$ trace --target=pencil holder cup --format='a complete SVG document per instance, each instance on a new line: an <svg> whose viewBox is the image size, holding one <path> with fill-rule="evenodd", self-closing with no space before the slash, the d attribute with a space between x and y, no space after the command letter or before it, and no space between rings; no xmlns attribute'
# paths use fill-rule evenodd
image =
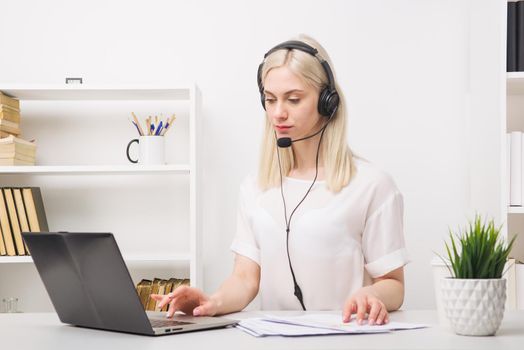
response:
<svg viewBox="0 0 524 350"><path fill-rule="evenodd" d="M137 139L134 139L129 142L127 146L126 153L128 160L133 163L137 163L147 165L161 165L165 164L165 145L163 136L142 136ZM130 150L133 143L138 143L139 152L138 159L133 159L130 155Z"/></svg>

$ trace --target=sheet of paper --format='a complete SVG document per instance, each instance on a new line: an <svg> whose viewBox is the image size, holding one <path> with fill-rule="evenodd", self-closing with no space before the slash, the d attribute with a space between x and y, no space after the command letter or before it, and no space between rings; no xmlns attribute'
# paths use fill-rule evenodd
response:
<svg viewBox="0 0 524 350"><path fill-rule="evenodd" d="M399 330L423 328L428 325L396 322L390 322L385 325L375 325L371 326L366 323L359 325L353 320L348 323L343 323L340 315L332 314L307 314L299 316L284 317L269 315L259 318L254 318L243 320L237 325L238 328L254 336L299 336L314 335L345 334L382 333Z"/></svg>
<svg viewBox="0 0 524 350"><path fill-rule="evenodd" d="M317 335L340 334L344 334L344 331L320 328L300 326L301 325L284 324L265 320L261 318L251 318L239 322L236 327L256 337L269 336L296 336Z"/></svg>
<svg viewBox="0 0 524 350"><path fill-rule="evenodd" d="M366 333L372 333L384 331L388 331L414 329L427 327L427 325L398 322L389 322L383 325L368 325L367 320L361 325L356 322L355 317L352 317L351 321L343 324L341 315L333 314L305 314L305 315L286 317L282 317L271 315L265 315L262 319L270 321L283 323L297 325L346 331Z"/></svg>

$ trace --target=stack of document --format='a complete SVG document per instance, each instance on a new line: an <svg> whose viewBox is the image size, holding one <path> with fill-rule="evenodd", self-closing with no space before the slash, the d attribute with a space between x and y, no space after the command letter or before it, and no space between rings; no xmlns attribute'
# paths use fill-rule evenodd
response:
<svg viewBox="0 0 524 350"><path fill-rule="evenodd" d="M267 315L263 317L246 319L239 322L236 327L256 337L269 336L294 336L317 335L342 334L386 333L397 330L415 329L428 327L427 325L396 322L390 322L384 325L368 325L365 321L361 326L353 319L348 323L343 323L341 315L335 314L306 314L306 315L286 317L282 317Z"/></svg>

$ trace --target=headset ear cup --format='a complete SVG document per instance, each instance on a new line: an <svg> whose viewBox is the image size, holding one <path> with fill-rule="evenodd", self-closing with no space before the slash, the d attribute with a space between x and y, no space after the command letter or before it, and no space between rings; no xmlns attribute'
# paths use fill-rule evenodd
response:
<svg viewBox="0 0 524 350"><path fill-rule="evenodd" d="M265 94L261 93L261 103L264 110L266 110L265 103Z"/></svg>
<svg viewBox="0 0 524 350"><path fill-rule="evenodd" d="M338 108L339 101L339 97L337 91L333 91L326 87L321 92L319 98L318 107L318 111L321 115L329 118L335 113Z"/></svg>
<svg viewBox="0 0 524 350"><path fill-rule="evenodd" d="M320 93L319 97L318 104L317 108L320 115L325 116L327 115L326 110L326 100L327 88L324 88Z"/></svg>
<svg viewBox="0 0 524 350"><path fill-rule="evenodd" d="M339 105L339 97L338 92L334 91L331 91L329 95L327 104L328 108L329 116L330 118L334 117L334 115L338 109Z"/></svg>
<svg viewBox="0 0 524 350"><path fill-rule="evenodd" d="M262 105L265 111L266 108L265 107L265 100L264 87L262 81L262 71L264 62L262 62L259 66L257 70L257 83L259 90Z"/></svg>

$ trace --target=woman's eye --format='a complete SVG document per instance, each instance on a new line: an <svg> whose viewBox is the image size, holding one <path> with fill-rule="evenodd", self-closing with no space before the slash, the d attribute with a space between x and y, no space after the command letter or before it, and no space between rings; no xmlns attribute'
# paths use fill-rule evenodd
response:
<svg viewBox="0 0 524 350"><path fill-rule="evenodd" d="M275 102L275 99L266 98L265 101L265 103L269 103L270 104Z"/></svg>
<svg viewBox="0 0 524 350"><path fill-rule="evenodd" d="M298 104L300 101L300 99L289 99L289 101L293 104Z"/></svg>

